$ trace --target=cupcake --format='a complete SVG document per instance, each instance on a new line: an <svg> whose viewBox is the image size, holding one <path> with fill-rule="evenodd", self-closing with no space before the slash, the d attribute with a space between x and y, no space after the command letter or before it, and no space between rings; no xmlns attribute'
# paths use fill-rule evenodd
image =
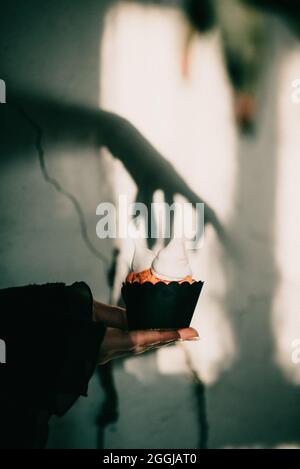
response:
<svg viewBox="0 0 300 469"><path fill-rule="evenodd" d="M160 250L157 256L149 249L136 245L131 271L122 286L122 295L126 305L129 330L141 330L150 329L171 330L189 327L204 282L194 280L183 241L178 239L173 239L166 247Z"/></svg>

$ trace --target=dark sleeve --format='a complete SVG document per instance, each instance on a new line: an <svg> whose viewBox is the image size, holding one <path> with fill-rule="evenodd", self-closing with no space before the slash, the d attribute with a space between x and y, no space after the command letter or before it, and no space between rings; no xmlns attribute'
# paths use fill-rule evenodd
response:
<svg viewBox="0 0 300 469"><path fill-rule="evenodd" d="M6 352L5 363L0 364L0 391L22 405L48 411L59 415L65 412L80 395L87 395L88 382L92 375L97 362L99 350L105 331L104 324L92 322L92 309L93 299L89 287L82 281L69 286L58 284L36 285L0 290L0 338L5 346Z"/></svg>

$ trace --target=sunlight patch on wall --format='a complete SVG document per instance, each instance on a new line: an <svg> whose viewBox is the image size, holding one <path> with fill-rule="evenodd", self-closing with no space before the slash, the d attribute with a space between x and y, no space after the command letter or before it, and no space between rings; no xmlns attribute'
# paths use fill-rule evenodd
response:
<svg viewBox="0 0 300 469"><path fill-rule="evenodd" d="M128 2L123 2L110 10L106 20L101 52L101 70L100 104L103 108L122 115L138 128L145 136L173 165L194 191L206 200L216 211L222 222L226 225L230 218L234 204L237 140L232 112L230 87L224 68L218 33L215 31L204 37L196 36L190 48L190 67L188 79L183 76L181 70L182 51L186 37L187 23L182 13L174 8L162 8L151 5L144 6ZM198 327L203 341L188 348L198 374L208 383L214 382L223 370L229 367L235 355L234 338L224 310L224 301L227 285L222 263L222 253L219 242L213 230L209 228L205 235L204 248L191 255L195 277L206 281L195 316L194 325ZM117 193L127 193L133 201L137 188L121 163L117 161L115 165L115 185ZM123 267L119 265L116 282L120 284L129 262L124 258L129 250L128 243L122 241ZM158 354L158 365L161 370L166 370L161 363Z"/></svg>
<svg viewBox="0 0 300 469"><path fill-rule="evenodd" d="M300 77L300 47L298 42L291 43L291 53L285 57L282 69L279 98L279 140L278 145L279 159L277 207L277 223L276 230L277 234L276 251L277 264L281 275L279 287L274 302L273 325L276 354L276 361L288 379L295 383L300 384L300 365L292 362L292 344L295 339L300 339L300 303L299 299L300 283L300 249L299 190L300 158L300 104L293 103L291 98L292 92L292 81Z"/></svg>

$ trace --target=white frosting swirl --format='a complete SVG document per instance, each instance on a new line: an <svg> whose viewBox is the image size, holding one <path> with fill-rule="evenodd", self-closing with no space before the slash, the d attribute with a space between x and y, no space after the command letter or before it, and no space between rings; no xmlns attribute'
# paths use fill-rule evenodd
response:
<svg viewBox="0 0 300 469"><path fill-rule="evenodd" d="M171 281L181 281L184 277L193 275L192 273L183 240L174 238L169 243L165 248L161 249L153 261L151 266L151 270L153 274L158 278Z"/></svg>
<svg viewBox="0 0 300 469"><path fill-rule="evenodd" d="M137 242L135 244L135 249L131 267L132 271L137 272L141 272L150 268L155 257L155 254L149 249L148 249Z"/></svg>

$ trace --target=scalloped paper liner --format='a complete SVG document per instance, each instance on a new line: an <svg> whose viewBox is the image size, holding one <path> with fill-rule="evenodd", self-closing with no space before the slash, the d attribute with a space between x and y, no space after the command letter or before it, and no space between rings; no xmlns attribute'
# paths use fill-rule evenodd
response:
<svg viewBox="0 0 300 469"><path fill-rule="evenodd" d="M145 330L150 329L171 330L189 327L199 297L204 283L198 280L191 284L187 282L182 283L174 282L167 284L161 282L154 284L150 282L138 283L131 283L127 282L123 283L121 292L126 305L129 330Z"/></svg>

